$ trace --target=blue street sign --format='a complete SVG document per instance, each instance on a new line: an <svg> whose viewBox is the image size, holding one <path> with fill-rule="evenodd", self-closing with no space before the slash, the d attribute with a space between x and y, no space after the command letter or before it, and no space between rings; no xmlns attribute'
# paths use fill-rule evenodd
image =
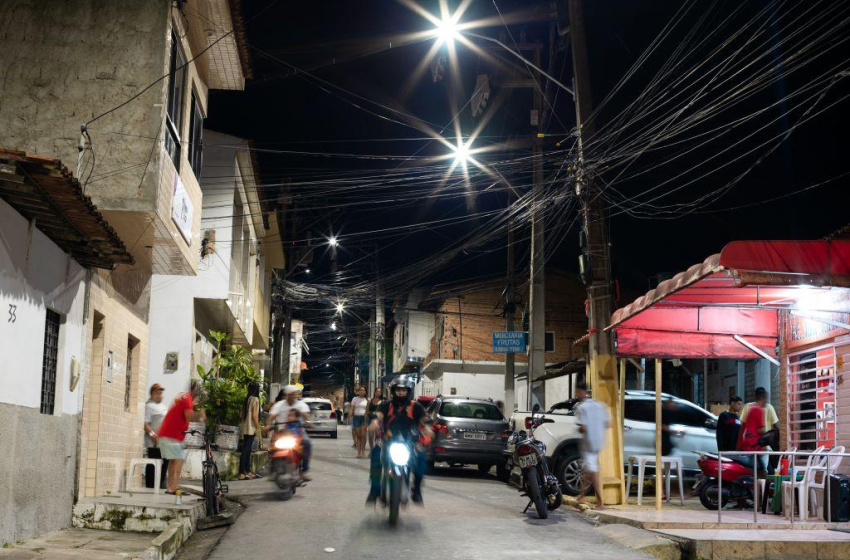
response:
<svg viewBox="0 0 850 560"><path fill-rule="evenodd" d="M507 331L503 332L493 332L493 353L522 353L526 352L526 333L523 331Z"/></svg>

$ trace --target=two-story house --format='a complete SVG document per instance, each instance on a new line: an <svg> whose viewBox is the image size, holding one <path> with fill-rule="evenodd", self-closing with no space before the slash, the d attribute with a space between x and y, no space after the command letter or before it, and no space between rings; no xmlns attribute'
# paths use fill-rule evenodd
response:
<svg viewBox="0 0 850 560"><path fill-rule="evenodd" d="M251 72L237 0L111 2L107 0L12 0L0 3L0 96L0 146L25 153L24 158L62 161L79 181L80 195L88 196L131 256L108 269L88 268L80 309L45 300L46 314L23 335L44 341L43 354L49 356L58 339L65 406L41 408L43 416L68 416L81 426L73 448L80 451L69 454L31 444L51 425L50 419L18 425L15 437L27 441L17 462L33 467L26 477L9 477L9 495L0 499L14 505L33 496L34 478L62 500L25 500L40 523L1 502L0 509L12 512L0 538L16 540L65 526L71 521L70 499L92 497L121 487L129 460L143 454L142 426L148 384L149 306L153 274L195 275L200 261L201 192L197 177L202 164L203 128L209 89L242 89ZM28 366L14 372L21 385L48 385L46 369ZM79 380L72 383L77 374L63 345L77 340L85 350L72 352L79 363ZM72 240L79 245L95 245L101 241L77 232ZM46 232L48 219L29 218L31 230ZM15 225L3 220L0 225L3 236ZM56 468L77 482L69 487L66 476L56 476ZM55 515L41 515L52 508L60 509ZM21 345L9 349L12 353L24 351ZM36 332L46 323L50 331ZM22 406L35 407L29 398ZM12 400L3 393L0 402Z"/></svg>
<svg viewBox="0 0 850 560"><path fill-rule="evenodd" d="M272 273L284 265L282 244L276 214L266 208L258 189L259 179L251 144L244 139L205 130L205 153L200 185L202 190L200 267L196 276L153 275L150 311L150 350L149 382L160 384L173 394L186 389L198 365L209 369L215 347L209 336L211 330L229 333L231 344L245 346L261 354L269 349L269 321Z"/></svg>

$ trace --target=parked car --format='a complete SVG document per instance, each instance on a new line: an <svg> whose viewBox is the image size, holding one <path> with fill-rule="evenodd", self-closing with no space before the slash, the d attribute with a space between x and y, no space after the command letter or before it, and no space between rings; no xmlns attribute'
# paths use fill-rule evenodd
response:
<svg viewBox="0 0 850 560"><path fill-rule="evenodd" d="M416 397L416 401L422 405L425 410L429 410L436 397L432 396L423 396Z"/></svg>
<svg viewBox="0 0 850 560"><path fill-rule="evenodd" d="M499 477L506 477L505 461L506 457L504 453L507 441L507 421L491 399L450 396L444 397L436 397L429 409L435 439L428 450L428 460L430 469L437 462L446 462L451 465L460 464L475 464L482 473L488 473L492 467L497 466Z"/></svg>
<svg viewBox="0 0 850 560"><path fill-rule="evenodd" d="M310 407L310 411L309 420L311 424L306 431L311 434L318 433L323 433L329 435L332 439L336 439L338 434L338 425L335 411L333 405L330 400L322 398L304 398L302 401Z"/></svg>
<svg viewBox="0 0 850 560"><path fill-rule="evenodd" d="M579 432L575 416L577 402L572 400L559 403L546 412L544 421L535 432L535 437L546 445L547 458L565 493L574 496L580 491L582 469L579 446L582 436ZM689 401L662 393L662 399L673 401L677 406L666 414L672 415L670 424L673 429L674 455L681 456L685 477L694 478L700 471L697 464L698 456L694 451L716 452L716 416ZM651 391L631 391L625 393L624 405L623 460L627 461L630 455L655 455L655 393ZM526 429L531 419L531 413L518 411L511 416L510 429Z"/></svg>

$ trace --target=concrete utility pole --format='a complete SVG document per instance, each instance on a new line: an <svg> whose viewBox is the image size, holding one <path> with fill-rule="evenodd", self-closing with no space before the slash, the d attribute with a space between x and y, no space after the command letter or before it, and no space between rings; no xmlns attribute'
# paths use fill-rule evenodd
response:
<svg viewBox="0 0 850 560"><path fill-rule="evenodd" d="M508 224L507 269L507 288L505 294L505 305L506 331L510 332L515 330L515 264L514 241L515 236L513 222ZM515 401L515 353L506 353L505 358L504 389L505 394L504 403L504 409L507 417L513 412ZM513 197L509 197L509 206L513 201Z"/></svg>
<svg viewBox="0 0 850 560"><path fill-rule="evenodd" d="M376 388L381 385L381 378L383 373L381 370L381 365L383 361L384 351L384 338L385 320L383 295L379 284L377 284L376 293L375 327L374 338L375 342L374 357L374 362L375 366L372 375L372 381L369 388L369 396L373 395Z"/></svg>
<svg viewBox="0 0 850 560"><path fill-rule="evenodd" d="M605 503L624 503L622 429L622 411L619 404L617 381L617 370L611 334L604 329L609 325L612 309L610 254L606 217L602 199L589 178L584 176L584 142L593 136L596 127L591 120L592 108L586 40L581 0L569 0L569 15L575 82L575 94L579 157L576 179L576 193L582 203L583 225L586 240L586 255L589 260L588 280L589 328L589 369L593 398L609 406L612 413L612 427L606 439L606 447L600 457L600 472Z"/></svg>
<svg viewBox="0 0 850 560"><path fill-rule="evenodd" d="M539 82L534 89L534 114L537 120L536 125L537 136L534 141L533 156L533 184L531 238L530 287L529 304L529 358L527 382L527 410L533 410L533 382L545 374L545 289L544 212L542 144L543 124L542 112L543 106L543 95ZM538 45L534 52L534 64L539 68L541 64L541 51L542 45Z"/></svg>

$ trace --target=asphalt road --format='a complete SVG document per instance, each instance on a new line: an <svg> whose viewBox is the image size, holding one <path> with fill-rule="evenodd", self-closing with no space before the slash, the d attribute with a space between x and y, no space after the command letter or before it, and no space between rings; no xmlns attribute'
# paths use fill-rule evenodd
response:
<svg viewBox="0 0 850 560"><path fill-rule="evenodd" d="M443 468L425 480L424 507L412 506L403 509L398 527L389 528L385 509L364 507L368 488L368 460L357 460L350 434L346 427L337 440L314 437L313 481L299 490L290 501L280 501L272 482L267 479L230 484L230 493L247 507L235 524L226 532L209 556L210 560L230 560L244 558L293 558L301 560L340 558L349 559L507 559L544 558L548 559L589 558L625 560L653 558L646 554L621 547L599 534L589 522L563 508L552 513L548 520L538 520L532 509L523 515L526 500L516 490L496 480L493 475L482 475L474 468L453 469Z"/></svg>

